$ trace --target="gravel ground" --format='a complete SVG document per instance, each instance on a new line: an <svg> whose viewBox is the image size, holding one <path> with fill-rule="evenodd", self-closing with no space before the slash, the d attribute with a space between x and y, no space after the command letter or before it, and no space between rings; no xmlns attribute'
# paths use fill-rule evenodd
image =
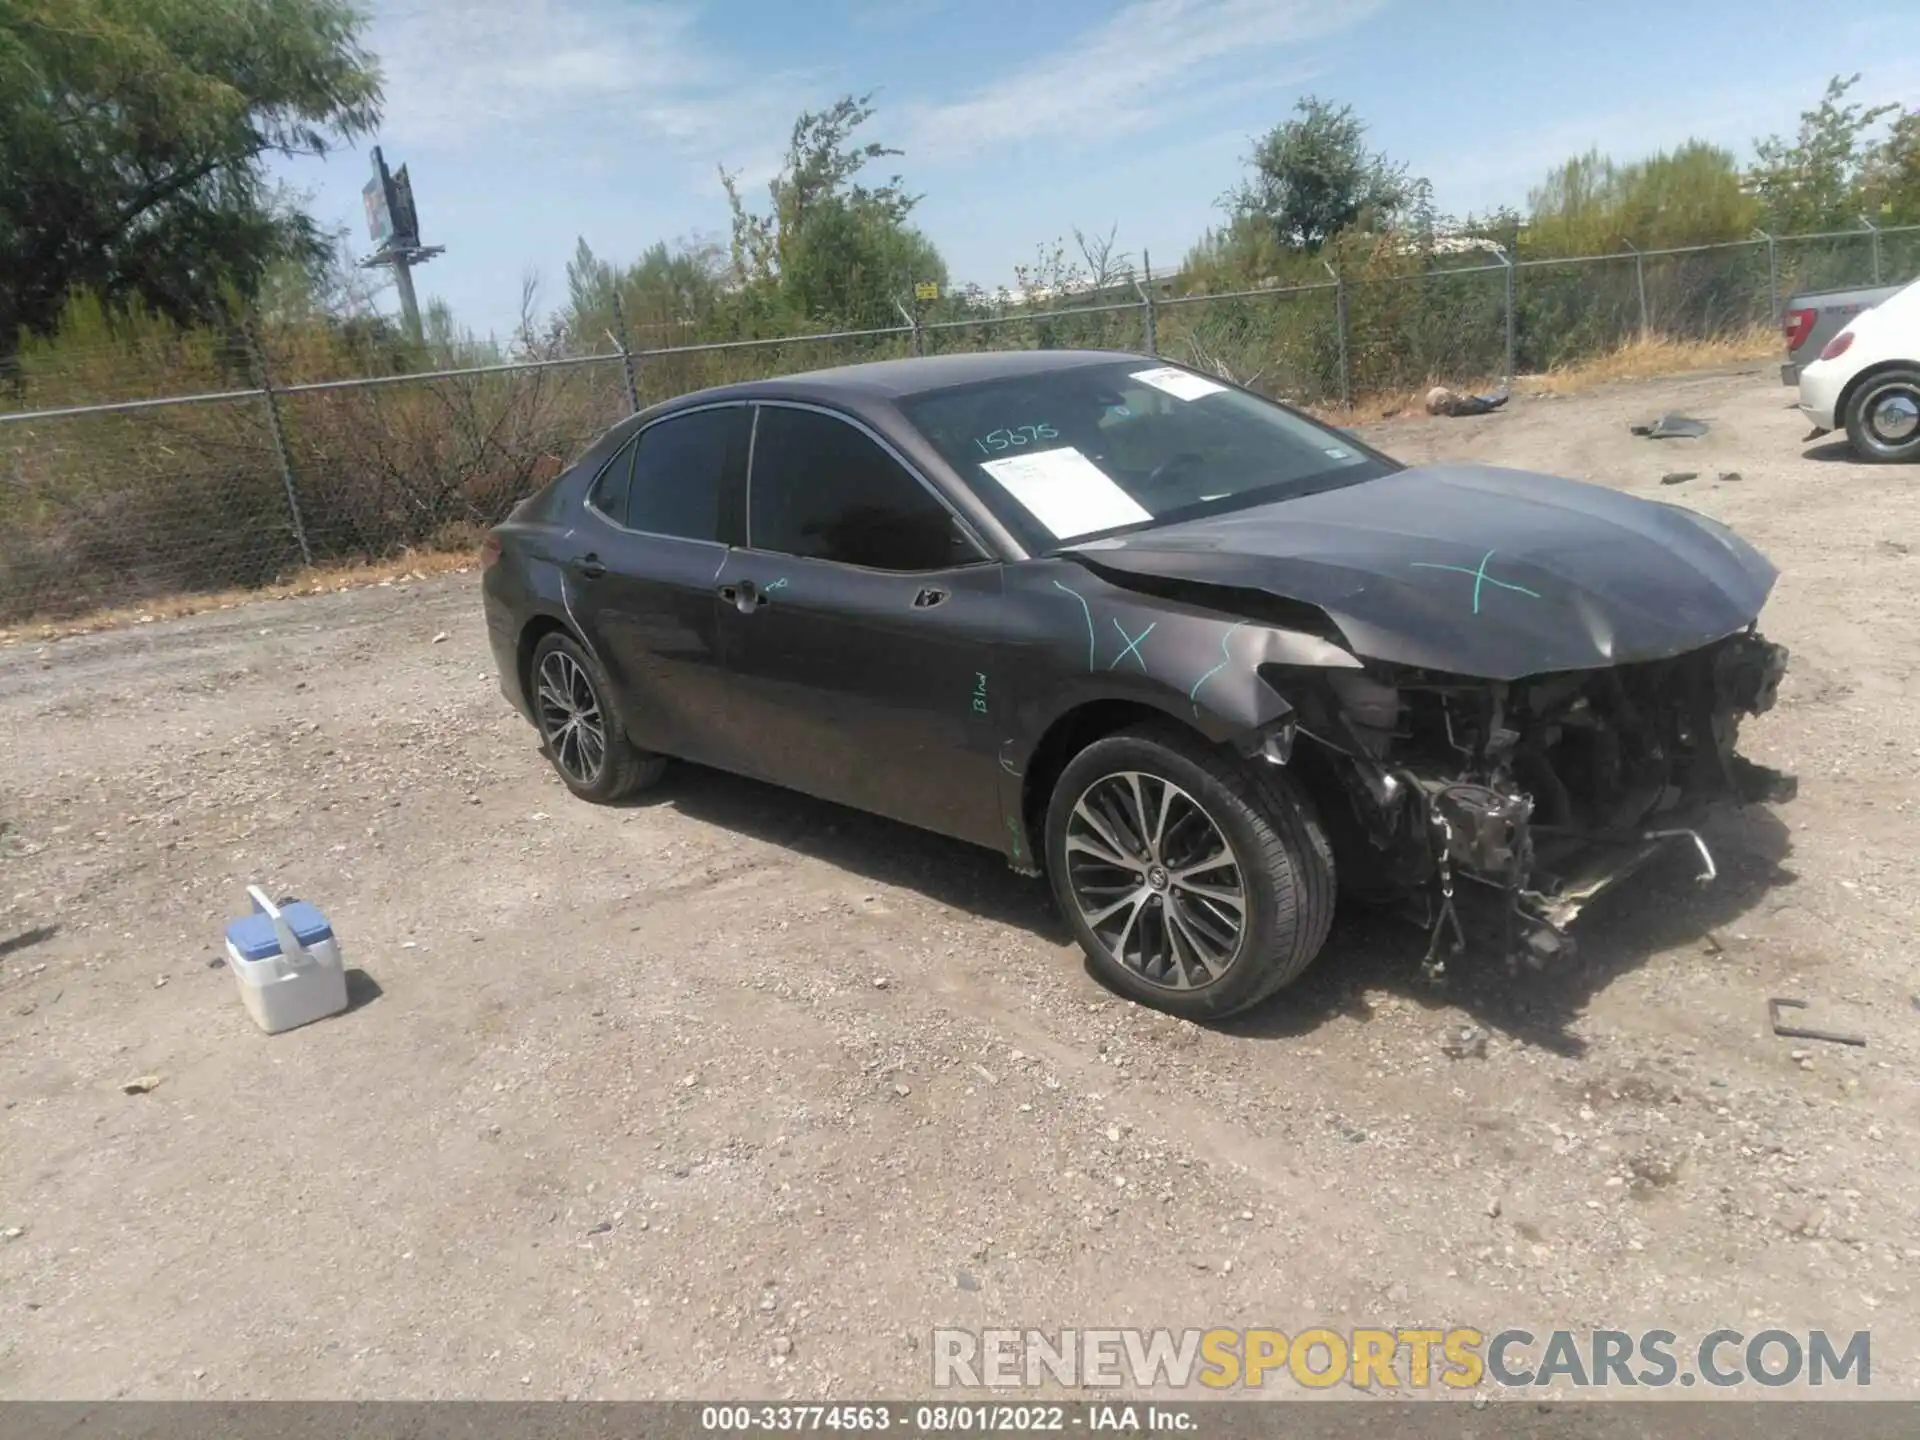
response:
<svg viewBox="0 0 1920 1440"><path fill-rule="evenodd" d="M1712 834L1722 880L1699 889L1684 855L1589 913L1579 968L1520 980L1470 959L1438 990L1417 978L1421 937L1386 920L1345 920L1301 986L1234 1024L1202 1029L1114 1000L1089 978L1040 886L989 854L744 781L681 766L643 803L603 810L569 800L495 689L472 575L274 603L69 640L0 646L0 1314L0 1396L40 1398L854 1396L925 1392L933 1325L1502 1325L1873 1330L1874 1391L1909 1395L1920 1382L1916 930L1917 474L1854 464L1833 444L1812 445L1772 375L1752 370L1618 386L1573 399L1521 398L1492 418L1384 422L1369 436L1407 458L1471 458L1565 472L1700 508L1752 537L1783 569L1765 629L1795 653L1779 707L1749 727L1747 753L1801 774L1797 803L1727 818ZM323 903L356 970L351 1013L271 1040L252 1028L217 957L250 880ZM1864 1050L1773 1038L1764 1011L1769 995L1806 997L1812 1022L1866 1032ZM1626 429L1671 407L1713 422L1703 441L1648 442ZM1444 1040L1461 1025L1487 1031L1484 1053L1449 1059Z"/></svg>

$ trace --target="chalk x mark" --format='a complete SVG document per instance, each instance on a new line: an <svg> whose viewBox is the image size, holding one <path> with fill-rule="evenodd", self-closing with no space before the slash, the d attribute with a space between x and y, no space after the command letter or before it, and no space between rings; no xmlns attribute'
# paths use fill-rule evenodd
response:
<svg viewBox="0 0 1920 1440"><path fill-rule="evenodd" d="M1088 668L1090 672L1095 668L1096 646L1095 631L1088 602L1077 592L1055 580L1052 584L1058 589L1073 596L1081 605L1085 616L1089 640Z"/></svg>
<svg viewBox="0 0 1920 1440"><path fill-rule="evenodd" d="M1143 672L1148 669L1139 648L1141 644L1157 626L1157 622L1152 622L1137 636L1130 638L1116 617L1112 622L1127 644L1111 664L1110 670L1116 668L1130 654L1138 661Z"/></svg>
<svg viewBox="0 0 1920 1440"><path fill-rule="evenodd" d="M1426 562L1411 562L1413 568L1425 568L1450 571L1472 576L1475 581L1472 600L1472 613L1477 616L1481 608L1481 595L1483 584L1491 583L1501 588L1526 595L1537 600L1543 598L1539 593L1520 585L1500 580L1487 574L1485 568L1497 550L1488 550L1477 568L1471 569L1455 565Z"/></svg>

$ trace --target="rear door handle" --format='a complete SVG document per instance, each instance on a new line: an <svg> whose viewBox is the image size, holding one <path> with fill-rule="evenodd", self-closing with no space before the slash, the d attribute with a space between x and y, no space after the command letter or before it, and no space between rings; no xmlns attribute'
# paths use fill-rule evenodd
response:
<svg viewBox="0 0 1920 1440"><path fill-rule="evenodd" d="M760 592L752 581L743 581L736 584L725 584L718 587L718 593L721 599L734 606L744 614L750 614L768 603L766 595Z"/></svg>
<svg viewBox="0 0 1920 1440"><path fill-rule="evenodd" d="M606 575L607 567L597 554L589 553L577 562L577 568L584 577L590 579L596 579Z"/></svg>

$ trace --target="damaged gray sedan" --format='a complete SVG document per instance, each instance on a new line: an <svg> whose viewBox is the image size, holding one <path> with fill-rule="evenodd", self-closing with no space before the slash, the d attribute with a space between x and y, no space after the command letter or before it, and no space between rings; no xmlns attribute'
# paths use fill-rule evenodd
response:
<svg viewBox="0 0 1920 1440"><path fill-rule="evenodd" d="M853 366L685 395L622 423L487 539L483 590L503 690L534 724L559 775L583 799L611 801L655 780L669 756L713 765L1001 850L1016 870L1045 875L1097 974L1131 998L1198 1019L1245 1010L1296 979L1324 946L1338 896L1409 904L1428 931L1424 962L1434 971L1463 944L1457 904L1494 906L1509 959L1545 965L1572 953L1568 927L1594 896L1669 849L1710 879L1713 861L1695 827L1706 807L1790 799L1794 782L1735 753L1740 720L1771 707L1788 658L1755 627L1777 572L1729 529L1690 511L1570 480L1472 465L1405 466L1284 406L1160 360L1114 352L991 353Z"/></svg>

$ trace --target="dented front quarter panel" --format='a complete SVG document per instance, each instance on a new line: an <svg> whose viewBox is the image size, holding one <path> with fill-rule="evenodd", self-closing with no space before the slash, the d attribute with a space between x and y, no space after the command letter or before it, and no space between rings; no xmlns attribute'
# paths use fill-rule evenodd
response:
<svg viewBox="0 0 1920 1440"><path fill-rule="evenodd" d="M1021 608L1036 632L1021 681L1018 715L1024 759L1056 720L1076 707L1098 700L1125 700L1145 704L1196 727L1211 740L1225 742L1270 725L1290 711L1289 701L1257 674L1267 664L1328 669L1359 669L1359 660L1325 639L1205 607L1123 590L1071 561L1040 561L1018 569L1028 603Z"/></svg>
<svg viewBox="0 0 1920 1440"><path fill-rule="evenodd" d="M1004 638L1003 666L1011 683L1014 722L1002 748L1003 806L1012 826L1023 813L1022 779L1038 745L1062 718L1087 705L1116 701L1142 705L1182 722L1217 743L1245 744L1293 712L1293 701L1259 674L1268 665L1331 670L1360 668L1358 659L1320 636L1162 595L1144 595L1108 582L1083 564L1069 559L1043 559L1012 567L1007 574L1010 617L1018 629Z"/></svg>

